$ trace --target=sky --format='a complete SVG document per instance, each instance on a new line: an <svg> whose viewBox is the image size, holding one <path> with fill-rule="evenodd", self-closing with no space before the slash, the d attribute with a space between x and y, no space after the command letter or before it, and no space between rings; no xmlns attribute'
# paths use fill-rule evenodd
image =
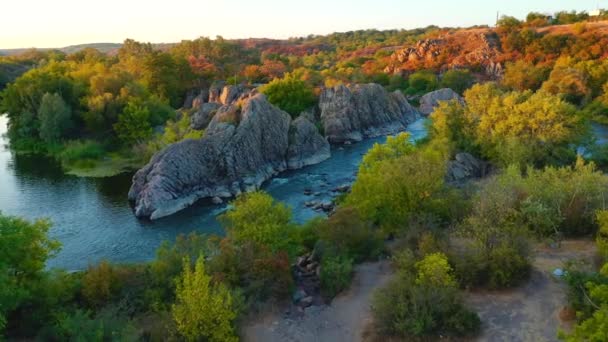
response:
<svg viewBox="0 0 608 342"><path fill-rule="evenodd" d="M378 29L413 28L431 25L458 27L487 24L494 25L497 12L523 18L529 11L552 12L563 10L590 10L599 7L608 9L608 0L481 0L415 0L238 0L95 0L2 0L0 7L0 48L57 47L86 43L107 42L121 42L126 38L155 43L172 42L204 36L213 37L220 35L226 38L248 38L252 37L283 38L364 29Z"/></svg>

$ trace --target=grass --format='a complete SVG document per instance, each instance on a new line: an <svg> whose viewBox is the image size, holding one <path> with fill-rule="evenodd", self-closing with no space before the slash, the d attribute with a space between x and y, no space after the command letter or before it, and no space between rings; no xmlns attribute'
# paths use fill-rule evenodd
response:
<svg viewBox="0 0 608 342"><path fill-rule="evenodd" d="M62 166L65 170L66 174L82 177L98 178L109 177L113 176L136 169L142 166L140 159L126 156L119 153L111 153L106 156L98 160L88 159L79 160L75 162L67 163L63 162Z"/></svg>

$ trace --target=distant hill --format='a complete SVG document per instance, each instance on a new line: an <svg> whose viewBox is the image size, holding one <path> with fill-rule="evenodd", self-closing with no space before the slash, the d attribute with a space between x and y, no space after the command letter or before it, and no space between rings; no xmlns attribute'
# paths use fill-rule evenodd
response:
<svg viewBox="0 0 608 342"><path fill-rule="evenodd" d="M55 50L59 50L67 54L77 52L86 48L93 48L98 50L103 53L110 53L120 48L123 45L119 43L91 43L89 44L85 44L73 45L61 48L46 48L36 49L42 51ZM0 55L5 55L7 56L20 54L32 48L20 48L18 49L0 49Z"/></svg>

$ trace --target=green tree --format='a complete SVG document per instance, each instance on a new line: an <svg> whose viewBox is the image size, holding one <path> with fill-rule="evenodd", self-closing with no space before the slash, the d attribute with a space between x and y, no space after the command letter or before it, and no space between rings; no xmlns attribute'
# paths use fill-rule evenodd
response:
<svg viewBox="0 0 608 342"><path fill-rule="evenodd" d="M421 94L436 90L439 84L437 77L432 71L422 70L413 73L408 79L409 85L408 90L407 88L406 93L411 94Z"/></svg>
<svg viewBox="0 0 608 342"><path fill-rule="evenodd" d="M262 87L260 91L267 96L269 102L277 106L288 113L295 118L303 111L315 105L316 99L312 88L303 81L290 74L280 79L275 79L268 84Z"/></svg>
<svg viewBox="0 0 608 342"><path fill-rule="evenodd" d="M366 154L360 167L357 179L353 186L352 191L348 196L345 204L356 209L362 219L379 225L389 231L394 231L404 227L412 216L422 210L433 201L433 196L443 187L445 171L445 155L443 151L430 148L415 150L406 132L393 137L388 137L386 144L377 144Z"/></svg>
<svg viewBox="0 0 608 342"><path fill-rule="evenodd" d="M505 71L502 81L502 84L511 89L520 91L529 90L535 91L539 89L544 81L548 78L550 72L550 68L535 65L529 62L522 60L518 60L515 62L510 62L506 64Z"/></svg>
<svg viewBox="0 0 608 342"><path fill-rule="evenodd" d="M469 70L463 70L453 69L446 72L442 75L441 82L441 88L449 88L462 95L466 89L470 88L473 84L475 80L473 76Z"/></svg>
<svg viewBox="0 0 608 342"><path fill-rule="evenodd" d="M67 105L60 95L46 93L42 98L38 114L40 122L40 138L48 143L55 142L64 137L66 133L73 125L71 108Z"/></svg>
<svg viewBox="0 0 608 342"><path fill-rule="evenodd" d="M268 194L261 192L254 192L239 196L232 204L233 208L221 216L220 219L228 233L228 236L237 243L253 242L268 246L273 251L288 250L291 243L290 238L292 227L291 219L292 215L290 208L275 200Z"/></svg>
<svg viewBox="0 0 608 342"><path fill-rule="evenodd" d="M427 255L420 261L415 264L417 272L416 284L423 286L452 287L456 287L457 283L453 275L453 271L450 265L449 265L447 257L442 253L433 253Z"/></svg>
<svg viewBox="0 0 608 342"><path fill-rule="evenodd" d="M5 216L0 213L0 332L7 322L7 315L17 308L24 302L30 299L44 277L44 269L47 259L55 254L60 249L60 244L56 241L48 238L47 234L51 224L45 220L38 220L33 223L20 218L9 216Z"/></svg>
<svg viewBox="0 0 608 342"><path fill-rule="evenodd" d="M189 258L184 258L183 263L184 272L181 277L177 280L176 301L172 308L173 316L180 334L189 341L207 340L217 342L238 341L233 325L236 318L236 314L233 309L233 301L232 296L228 289L222 284L213 284L210 276L206 274L204 260L202 255L197 259L193 271Z"/></svg>
<svg viewBox="0 0 608 342"><path fill-rule="evenodd" d="M132 101L128 103L123 112L118 116L118 122L114 126L114 130L123 143L127 145L141 142L152 136L153 131L150 122L150 113L149 109Z"/></svg>

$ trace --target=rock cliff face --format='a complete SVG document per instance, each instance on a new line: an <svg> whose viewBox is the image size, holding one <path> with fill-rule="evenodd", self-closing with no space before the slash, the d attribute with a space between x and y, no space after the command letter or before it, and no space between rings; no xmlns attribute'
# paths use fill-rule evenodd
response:
<svg viewBox="0 0 608 342"><path fill-rule="evenodd" d="M313 165L327 159L331 156L330 151L330 146L327 140L319 134L317 127L302 115L292 122L289 132L289 145L287 153L287 165L289 169L298 169L309 165Z"/></svg>
<svg viewBox="0 0 608 342"><path fill-rule="evenodd" d="M258 189L262 183L278 173L290 167L295 168L321 161L329 157L329 145L317 131L315 126L304 119L292 122L288 114L271 105L262 94L253 94L239 102L222 106L213 117L207 128L205 137L200 140L187 140L172 145L155 155L148 164L134 175L128 199L134 202L136 216L155 219L172 214L190 205L199 199L210 197L230 197L240 193ZM290 130L293 137L290 145Z"/></svg>
<svg viewBox="0 0 608 342"><path fill-rule="evenodd" d="M320 115L326 136L330 143L343 143L355 141L360 141L365 138L391 134L405 130L408 124L414 121L417 117L417 111L411 106L401 92L388 93L382 86L375 84L346 86L342 85L332 88L325 89L322 93L319 101Z"/></svg>
<svg viewBox="0 0 608 342"><path fill-rule="evenodd" d="M428 93L421 97L420 102L420 107L419 109L421 114L426 116L430 115L439 104L440 102L447 101L455 99L464 104L464 99L450 88L444 88Z"/></svg>
<svg viewBox="0 0 608 342"><path fill-rule="evenodd" d="M136 216L155 219L175 213L202 198L213 198L217 203L223 198L258 189L264 181L287 169L295 169L318 163L330 157L330 142L341 143L361 140L365 138L395 133L406 129L407 125L417 118L417 112L400 92L388 93L378 84L341 86L323 91L320 102L320 116L327 138L323 137L314 123L317 117L314 112L304 113L294 120L286 113L270 104L264 95L236 86L226 86L221 89L215 88L202 92L192 100L192 105L199 110L193 115L191 126L197 129L206 129L205 136L199 140L187 140L172 145L155 155L148 164L135 174L128 198L133 202Z"/></svg>
<svg viewBox="0 0 608 342"><path fill-rule="evenodd" d="M502 51L499 38L491 29L470 29L446 33L435 38L422 40L411 46L407 46L394 52L390 62L385 71L386 73L400 74L404 72L409 72L423 68L435 68L443 70L458 68L467 68L478 66L485 68L487 76L498 77L502 74L502 66L497 62Z"/></svg>

